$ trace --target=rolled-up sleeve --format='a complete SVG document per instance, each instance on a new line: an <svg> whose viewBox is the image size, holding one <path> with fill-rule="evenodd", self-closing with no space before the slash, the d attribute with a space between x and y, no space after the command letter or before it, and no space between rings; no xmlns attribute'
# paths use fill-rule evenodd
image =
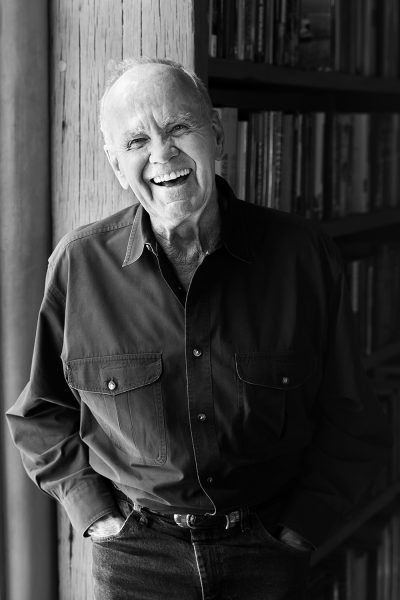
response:
<svg viewBox="0 0 400 600"><path fill-rule="evenodd" d="M317 546L325 539L346 513L357 504L373 483L376 476L384 467L389 458L392 441L390 428L380 406L371 389L371 385L363 367L344 272L339 260L335 260L336 272L334 289L331 299L331 314L322 371L322 383L312 413L314 428L313 440L305 454L301 476L282 517L283 523Z"/></svg>
<svg viewBox="0 0 400 600"><path fill-rule="evenodd" d="M24 466L28 474L41 490L58 500L64 507L72 524L77 531L83 534L94 521L115 508L115 500L110 482L95 472L89 464L87 448L80 438L80 400L78 395L73 393L65 381L63 363L61 357L64 333L65 299L62 292L51 283L51 269L49 269L45 294L39 314L30 379L15 404L7 412L7 418L13 439L21 454Z"/></svg>

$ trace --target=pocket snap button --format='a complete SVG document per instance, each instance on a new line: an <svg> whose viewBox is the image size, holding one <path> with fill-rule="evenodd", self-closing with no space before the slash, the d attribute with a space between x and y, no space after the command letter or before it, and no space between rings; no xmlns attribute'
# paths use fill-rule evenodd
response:
<svg viewBox="0 0 400 600"><path fill-rule="evenodd" d="M287 385L290 383L290 378L288 376L284 376L283 378L282 376L282 384Z"/></svg>
<svg viewBox="0 0 400 600"><path fill-rule="evenodd" d="M117 387L117 383L112 379L108 382L107 386L110 391L114 391Z"/></svg>

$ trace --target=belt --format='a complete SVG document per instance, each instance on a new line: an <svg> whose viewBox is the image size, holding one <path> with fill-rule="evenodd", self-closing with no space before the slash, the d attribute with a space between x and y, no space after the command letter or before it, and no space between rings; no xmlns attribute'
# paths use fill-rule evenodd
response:
<svg viewBox="0 0 400 600"><path fill-rule="evenodd" d="M239 525L241 522L244 509L239 509L226 514L205 515L183 514L173 514L174 521L178 526L183 528L198 529L220 528L229 529Z"/></svg>
<svg viewBox="0 0 400 600"><path fill-rule="evenodd" d="M182 528L191 529L229 529L242 524L249 513L248 507L237 509L228 513L209 514L199 515L174 513L176 514L158 512L133 502L133 509L140 513L155 518L160 518Z"/></svg>
<svg viewBox="0 0 400 600"><path fill-rule="evenodd" d="M282 500L278 499L273 503L264 505L259 505L252 508L246 507L239 508L227 513L218 513L213 515L207 514L202 515L174 513L174 514L155 511L141 505L131 499L114 484L117 498L126 502L136 511L145 516L162 519L170 523L186 529L230 529L239 525L244 528L249 521L250 512L256 512L264 517L262 520L272 524L276 523L277 518L281 511Z"/></svg>

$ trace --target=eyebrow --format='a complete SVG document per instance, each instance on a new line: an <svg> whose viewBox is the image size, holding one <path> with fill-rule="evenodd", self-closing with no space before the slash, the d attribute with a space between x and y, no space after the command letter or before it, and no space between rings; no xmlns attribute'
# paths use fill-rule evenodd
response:
<svg viewBox="0 0 400 600"><path fill-rule="evenodd" d="M160 127L164 129L170 125L178 123L182 123L188 125L193 125L197 123L197 121L191 113L187 112L188 113L180 113L176 115L170 115L161 121ZM128 130L123 134L122 139L123 144L127 143L132 137L140 135L146 134L146 130L142 127L139 127Z"/></svg>

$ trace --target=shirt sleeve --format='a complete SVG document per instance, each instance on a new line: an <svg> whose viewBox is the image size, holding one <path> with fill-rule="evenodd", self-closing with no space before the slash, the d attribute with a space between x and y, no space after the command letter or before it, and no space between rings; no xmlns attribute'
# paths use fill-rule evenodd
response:
<svg viewBox="0 0 400 600"><path fill-rule="evenodd" d="M344 271L340 265L334 288L326 348L322 370L322 383L315 403L312 417L315 428L312 442L305 453L301 476L280 520L286 526L298 533L316 547L327 538L333 529L360 500L371 486L376 476L383 468L389 457L392 440L390 427L377 400L371 390L371 386L363 367Z"/></svg>
<svg viewBox="0 0 400 600"><path fill-rule="evenodd" d="M83 534L93 522L116 508L112 484L105 478L96 473L89 464L87 447L82 441L79 434L80 420L80 400L78 394L74 394L65 380L63 363L61 357L64 334L65 299L63 295L58 289L47 282L45 294L41 307L38 320L30 380L14 405L7 412L7 419L14 442L21 453L23 464L29 476L43 491L59 501L65 509L72 524L77 531Z"/></svg>

